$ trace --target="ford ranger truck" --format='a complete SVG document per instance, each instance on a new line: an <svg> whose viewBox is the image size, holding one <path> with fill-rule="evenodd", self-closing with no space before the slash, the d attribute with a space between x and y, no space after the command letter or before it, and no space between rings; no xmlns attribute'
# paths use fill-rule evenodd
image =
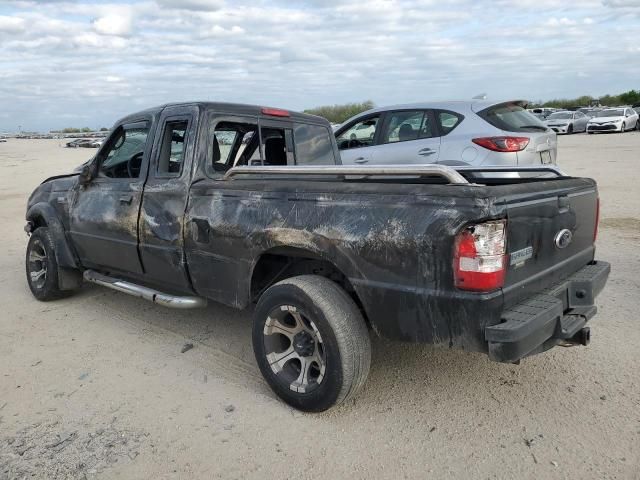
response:
<svg viewBox="0 0 640 480"><path fill-rule="evenodd" d="M271 108L221 103L184 103L166 105L132 114L116 122L97 154L74 172L45 180L30 196L26 216L29 238L26 255L27 282L36 299L46 301L64 297L80 287L84 280L176 309L199 308L212 301L242 309L253 307L253 346L257 363L271 389L288 404L305 411L323 411L352 397L363 386L371 364L371 334L404 342L420 342L485 353L494 361L514 363L558 345L586 345L590 339L589 321L596 313L595 298L605 285L611 266L594 258L598 219L598 191L593 179L569 177L550 165L533 168L479 168L433 165L343 166L328 122L318 117Z"/></svg>

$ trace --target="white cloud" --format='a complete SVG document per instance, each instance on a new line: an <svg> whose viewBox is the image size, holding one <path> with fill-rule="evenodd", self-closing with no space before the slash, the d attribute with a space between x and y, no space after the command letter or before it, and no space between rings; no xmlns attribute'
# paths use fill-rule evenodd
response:
<svg viewBox="0 0 640 480"><path fill-rule="evenodd" d="M94 20L92 23L94 30L98 33L104 35L123 36L127 36L131 34L133 20L131 10L124 8L116 12L107 14Z"/></svg>
<svg viewBox="0 0 640 480"><path fill-rule="evenodd" d="M22 0L7 7L0 0L0 98L11 100L1 105L10 122L33 123L32 129L70 125L61 115L89 115L97 126L104 126L132 110L169 101L201 99L267 104L296 109L372 98L379 105L445 98L468 98L483 90L491 97L504 97L541 99L586 94L614 93L635 88L640 51L637 46L637 14L630 0L586 0L577 4L547 0L457 0L451 3L434 0L296 0L212 0L87 0L48 2ZM0 130L8 124L0 118Z"/></svg>
<svg viewBox="0 0 640 480"><path fill-rule="evenodd" d="M224 0L156 0L157 4L162 7L172 9L177 9L199 11L213 11L218 10L224 6Z"/></svg>
<svg viewBox="0 0 640 480"><path fill-rule="evenodd" d="M19 33L25 31L25 21L21 18L9 16L0 16L0 32L9 33Z"/></svg>

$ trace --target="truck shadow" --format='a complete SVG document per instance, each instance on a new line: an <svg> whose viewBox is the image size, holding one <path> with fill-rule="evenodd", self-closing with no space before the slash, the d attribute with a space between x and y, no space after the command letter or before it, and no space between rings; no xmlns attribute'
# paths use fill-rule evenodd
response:
<svg viewBox="0 0 640 480"><path fill-rule="evenodd" d="M540 400L539 387L541 383L564 394L582 374L579 349L557 348L550 352L523 360L521 365L501 364L490 361L485 355L429 345L407 344L372 337L372 363L369 377L363 390L352 403L333 410L347 415L352 408L383 412L417 403L424 404L426 409L465 399L469 408L487 403L496 407L510 403L514 394L521 398ZM192 343L199 349L206 349L205 357L215 358L201 367L234 383L274 397L262 380L254 359L251 341L251 309L240 311L217 304L211 304L205 309L181 311L164 308L123 294L92 286L85 286L76 299L115 315L143 332L150 329L173 333L176 352L186 343ZM228 370L224 362L214 361L222 354L234 364Z"/></svg>

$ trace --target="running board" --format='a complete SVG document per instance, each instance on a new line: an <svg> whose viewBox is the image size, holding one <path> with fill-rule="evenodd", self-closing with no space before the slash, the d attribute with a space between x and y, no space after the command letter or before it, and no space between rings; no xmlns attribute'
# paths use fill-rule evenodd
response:
<svg viewBox="0 0 640 480"><path fill-rule="evenodd" d="M201 297L187 296L177 296L164 293L145 287L104 275L92 270L85 270L83 276L86 281L110 288L133 296L139 297L157 304L167 307L179 309L188 309L205 307L207 304L207 300Z"/></svg>

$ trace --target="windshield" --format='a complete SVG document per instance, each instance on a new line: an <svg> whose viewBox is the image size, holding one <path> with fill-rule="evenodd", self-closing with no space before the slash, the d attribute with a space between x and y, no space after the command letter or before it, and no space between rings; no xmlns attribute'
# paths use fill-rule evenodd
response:
<svg viewBox="0 0 640 480"><path fill-rule="evenodd" d="M624 111L621 109L611 109L607 110L604 110L598 113L596 117L615 117L624 116Z"/></svg>
<svg viewBox="0 0 640 480"><path fill-rule="evenodd" d="M547 120L562 119L572 119L573 114L568 112L557 112L559 113L554 113L549 116Z"/></svg>

